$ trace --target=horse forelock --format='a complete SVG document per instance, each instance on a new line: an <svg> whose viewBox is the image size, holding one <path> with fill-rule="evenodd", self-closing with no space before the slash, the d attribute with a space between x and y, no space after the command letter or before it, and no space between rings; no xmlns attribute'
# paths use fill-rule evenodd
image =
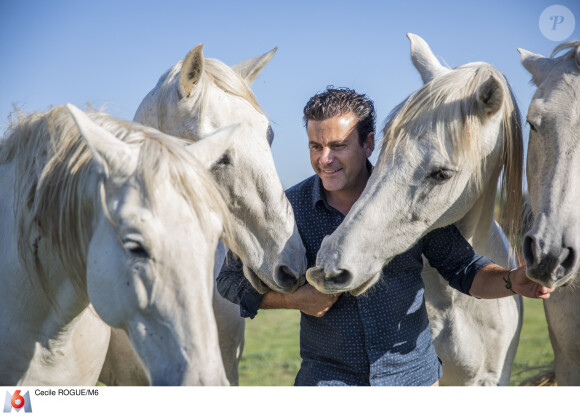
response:
<svg viewBox="0 0 580 416"><path fill-rule="evenodd" d="M204 229L209 225L210 213L218 215L226 231L230 229L229 210L219 188L211 175L185 147L188 143L181 139L164 133L153 128L136 123L117 119L107 114L95 112L90 114L91 118L125 143L139 145L139 157L135 174L136 179L141 184L144 195L150 202L149 207L155 211L158 202L156 190L166 187L168 182L180 194L194 211Z"/></svg>
<svg viewBox="0 0 580 416"><path fill-rule="evenodd" d="M226 93L242 99L246 101L260 114L264 114L256 99L251 89L244 79L227 65L217 59L209 58L205 58L202 72L200 78L187 99L190 101L191 111L196 114L201 118L203 115L205 107L210 98L211 85L214 85ZM163 113L166 109L165 106L173 100L179 85L179 76L182 66L182 61L180 61L163 76L158 84L159 92L157 106L158 117L162 118Z"/></svg>
<svg viewBox="0 0 580 416"><path fill-rule="evenodd" d="M577 52L580 48L580 41L570 41L561 44L555 47L550 56L550 58L554 58L559 52L567 50L569 51L564 55L564 59L570 58L571 57L577 53Z"/></svg>
<svg viewBox="0 0 580 416"><path fill-rule="evenodd" d="M184 146L183 140L162 134L149 137L140 147L139 159L137 167L136 176L143 185L143 191L150 200L154 212L159 201L156 191L161 185L166 186L167 181L186 202L200 221L203 233L209 227L211 215L218 215L224 227L224 232L231 233L231 228L229 210L220 189L211 175Z"/></svg>
<svg viewBox="0 0 580 416"><path fill-rule="evenodd" d="M501 72L486 63L472 63L455 69L438 77L415 92L392 111L383 130L383 136L381 144L381 158L395 157L395 149L407 141L414 140L421 137L423 132L435 133L435 144L442 153L458 163L467 166L479 166L475 171L474 183L478 188L482 188L481 171L483 167L479 141L482 124L475 98L479 86L492 75L499 81L504 91L501 111L503 115L501 121L502 141L502 159L503 172L501 189L502 201L501 210L502 224L511 241L514 241L519 228L521 212L521 197L523 158L523 144L520 113L515 98L507 81ZM451 141L452 156L447 154L447 140Z"/></svg>
<svg viewBox="0 0 580 416"><path fill-rule="evenodd" d="M228 93L241 98L249 102L253 106L256 111L263 114L263 111L259 105L251 89L245 80L237 73L224 63L216 59L208 58L205 61L205 71L208 76L219 88Z"/></svg>

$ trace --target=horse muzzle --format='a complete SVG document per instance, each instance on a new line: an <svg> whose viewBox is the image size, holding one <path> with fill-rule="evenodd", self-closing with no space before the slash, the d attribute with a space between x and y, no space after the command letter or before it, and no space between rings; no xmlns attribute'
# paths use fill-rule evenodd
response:
<svg viewBox="0 0 580 416"><path fill-rule="evenodd" d="M540 283L549 288L553 288L566 285L572 280L579 267L577 247L570 245L551 245L544 239L531 232L525 234L523 245L524 258L527 265L527 274L529 278Z"/></svg>

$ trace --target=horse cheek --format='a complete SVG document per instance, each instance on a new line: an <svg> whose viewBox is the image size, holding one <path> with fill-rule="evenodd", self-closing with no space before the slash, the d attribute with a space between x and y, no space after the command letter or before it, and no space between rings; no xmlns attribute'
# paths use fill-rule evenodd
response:
<svg viewBox="0 0 580 416"><path fill-rule="evenodd" d="M87 261L87 290L90 300L100 317L109 325L117 328L122 327L136 301L133 296L128 296L128 292L133 292L134 280L128 275L120 272L126 268L126 255L117 238L112 231L105 231L99 227L95 232L89 246Z"/></svg>

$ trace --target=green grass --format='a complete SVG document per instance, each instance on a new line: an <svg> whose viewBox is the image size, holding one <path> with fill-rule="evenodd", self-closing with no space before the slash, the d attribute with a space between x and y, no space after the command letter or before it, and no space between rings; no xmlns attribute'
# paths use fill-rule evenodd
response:
<svg viewBox="0 0 580 416"><path fill-rule="evenodd" d="M245 345L239 369L239 381L241 386L291 386L300 367L299 344L299 328L300 312L293 310L260 310L259 314L253 319L246 319Z"/></svg>
<svg viewBox="0 0 580 416"><path fill-rule="evenodd" d="M544 313L543 302L539 300L524 298L524 319L522 331L516 356L512 368L511 385L519 385L525 380L539 374L544 373L553 368L553 354Z"/></svg>
<svg viewBox="0 0 580 416"><path fill-rule="evenodd" d="M292 386L300 365L299 348L299 321L300 315L298 311L282 310L261 310L255 319L246 321L246 342L239 370L240 374L240 386ZM528 378L545 371L545 366L551 366L553 362L553 354L551 348L544 315L542 302L538 300L524 299L524 321L518 349L512 370L511 385L519 385Z"/></svg>

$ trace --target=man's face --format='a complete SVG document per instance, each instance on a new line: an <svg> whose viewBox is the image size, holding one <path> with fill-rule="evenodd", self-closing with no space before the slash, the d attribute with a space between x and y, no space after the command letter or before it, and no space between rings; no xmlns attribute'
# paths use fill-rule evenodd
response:
<svg viewBox="0 0 580 416"><path fill-rule="evenodd" d="M366 160L372 153L375 139L370 134L361 147L356 127L357 119L353 112L320 121L309 120L307 126L311 164L315 172L320 178L326 191L330 192L343 191L359 192L365 186L368 175L366 167Z"/></svg>

